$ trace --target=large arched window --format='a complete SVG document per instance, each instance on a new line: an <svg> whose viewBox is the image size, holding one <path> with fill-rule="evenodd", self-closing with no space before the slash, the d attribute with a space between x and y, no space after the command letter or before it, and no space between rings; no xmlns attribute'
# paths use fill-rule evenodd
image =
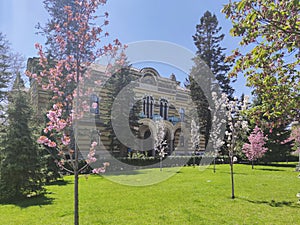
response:
<svg viewBox="0 0 300 225"><path fill-rule="evenodd" d="M165 120L169 119L168 118L168 101L165 99L161 99L160 102L160 116Z"/></svg>
<svg viewBox="0 0 300 225"><path fill-rule="evenodd" d="M152 118L153 116L154 105L154 101L152 96L147 96L143 98L143 111L144 115L148 118Z"/></svg>
<svg viewBox="0 0 300 225"><path fill-rule="evenodd" d="M95 114L99 114L99 99L97 95L93 94L90 96L90 112Z"/></svg>

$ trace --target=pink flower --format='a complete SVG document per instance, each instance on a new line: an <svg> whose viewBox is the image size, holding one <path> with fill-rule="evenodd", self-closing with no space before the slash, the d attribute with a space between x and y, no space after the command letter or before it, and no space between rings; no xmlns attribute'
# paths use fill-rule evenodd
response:
<svg viewBox="0 0 300 225"><path fill-rule="evenodd" d="M91 145L92 148L95 148L97 146L97 142L94 141Z"/></svg>
<svg viewBox="0 0 300 225"><path fill-rule="evenodd" d="M103 167L93 169L92 172L92 173L96 174L105 173L106 169L106 167L110 165L110 163L108 162L104 162L103 165Z"/></svg>
<svg viewBox="0 0 300 225"><path fill-rule="evenodd" d="M92 105L93 110L94 109L98 108L98 103L97 102L93 102Z"/></svg>
<svg viewBox="0 0 300 225"><path fill-rule="evenodd" d="M48 144L49 143L49 139L45 136L40 136L37 141L39 144Z"/></svg>
<svg viewBox="0 0 300 225"><path fill-rule="evenodd" d="M63 119L62 119L58 121L58 130L61 130L65 128L67 124L65 120Z"/></svg>
<svg viewBox="0 0 300 225"><path fill-rule="evenodd" d="M105 168L99 167L101 168L96 168L92 170L92 173L96 174L105 173Z"/></svg>
<svg viewBox="0 0 300 225"><path fill-rule="evenodd" d="M65 136L61 139L62 141L62 142L65 146L68 145L69 145L70 141L70 137L69 136Z"/></svg>
<svg viewBox="0 0 300 225"><path fill-rule="evenodd" d="M250 161L251 159L251 161L256 159L261 158L268 149L265 147L264 146L266 143L267 138L264 135L262 130L257 126L256 126L253 131L248 138L250 144L246 143L244 144L242 149L245 154Z"/></svg>
<svg viewBox="0 0 300 225"><path fill-rule="evenodd" d="M56 147L56 143L52 141L51 140L48 144L49 147Z"/></svg>

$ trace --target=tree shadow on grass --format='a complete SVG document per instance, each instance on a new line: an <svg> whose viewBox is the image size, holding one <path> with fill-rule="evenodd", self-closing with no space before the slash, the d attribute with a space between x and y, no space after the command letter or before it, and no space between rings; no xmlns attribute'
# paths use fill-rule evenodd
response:
<svg viewBox="0 0 300 225"><path fill-rule="evenodd" d="M20 199L16 199L5 201L7 202L0 203L1 206L1 204L8 205L13 205L17 206L21 208L25 208L33 206L39 206L41 207L45 205L51 205L53 202L54 198L52 198L45 195L47 194L42 194L40 195L31 197ZM49 191L48 194L51 194Z"/></svg>
<svg viewBox="0 0 300 225"><path fill-rule="evenodd" d="M122 171L109 171L104 174L104 177L109 176L117 176L128 175L132 175L145 174L145 172L143 172L140 170L127 170Z"/></svg>
<svg viewBox="0 0 300 225"><path fill-rule="evenodd" d="M250 175L248 173L236 172L234 170L234 175ZM216 173L230 174L229 175L232 173L229 171L218 171L217 169Z"/></svg>
<svg viewBox="0 0 300 225"><path fill-rule="evenodd" d="M296 202L290 201L274 201L276 200L266 201L252 200L244 198L237 198L254 204L263 204L273 207L284 207L299 208L300 210L300 205L295 201Z"/></svg>
<svg viewBox="0 0 300 225"><path fill-rule="evenodd" d="M255 168L255 170L259 170L268 171L286 171L282 169L266 168Z"/></svg>
<svg viewBox="0 0 300 225"><path fill-rule="evenodd" d="M65 180L56 180L58 181L54 181L47 184L47 186L55 186L55 185L59 186L63 186L73 183L71 181Z"/></svg>

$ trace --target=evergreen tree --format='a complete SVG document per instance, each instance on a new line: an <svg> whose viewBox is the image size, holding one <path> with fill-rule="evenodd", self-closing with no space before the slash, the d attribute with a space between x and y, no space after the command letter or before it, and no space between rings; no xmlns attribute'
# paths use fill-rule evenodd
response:
<svg viewBox="0 0 300 225"><path fill-rule="evenodd" d="M216 16L210 13L212 12L206 11L200 20L200 24L196 25L196 33L193 37L194 42L197 48L196 55L200 57L207 65L215 76L221 88L222 92L227 93L228 97L232 97L234 90L230 85L230 79L225 75L230 69L230 65L224 61L226 57L224 51L227 49L220 46L220 42L224 39L224 34L218 34L222 28L218 26L218 21Z"/></svg>
<svg viewBox="0 0 300 225"><path fill-rule="evenodd" d="M265 129L264 132L267 135L268 139L266 146L269 149L263 157L262 160L264 163L288 161L291 155L292 150L291 147L290 143L284 143L285 140L287 140L290 134L290 130L287 130L285 126L281 125L282 126L275 127L271 130L269 129Z"/></svg>
<svg viewBox="0 0 300 225"><path fill-rule="evenodd" d="M0 124L2 124L4 120L4 107L3 103L7 96L7 90L10 80L12 76L10 69L10 59L11 59L10 55L10 51L9 44L4 35L0 32Z"/></svg>
<svg viewBox="0 0 300 225"><path fill-rule="evenodd" d="M114 130L117 129L120 131L125 130L120 124L116 123L114 127L112 127L112 120L119 121L125 121L128 117L129 126L132 133L137 137L138 133L137 127L138 128L140 124L138 123L141 104L139 102L135 103L134 93L132 89L135 84L134 85L134 81L138 78L134 74L127 62L122 68L117 69L106 83L104 89L103 89L106 93L106 103L102 106L106 108L108 115L104 121L105 126L110 135L111 145L110 151L116 156L127 156L128 146L122 144L118 138L117 138ZM115 113L112 119L112 112L113 104L118 104L119 111L116 115ZM130 113L126 112L129 106L130 108ZM122 94L119 93L123 90ZM127 86L132 84L133 86ZM123 135L126 136L126 134Z"/></svg>
<svg viewBox="0 0 300 225"><path fill-rule="evenodd" d="M61 177L61 170L57 164L59 158L57 154L57 150L55 148L51 148L46 145L41 146L41 151L43 163L43 168L42 170L45 181L47 183L54 181ZM32 114L35 118L32 124L35 129L35 133L39 136L44 135L51 139L51 134L44 133L43 129L50 120L47 118L45 110L39 108L37 104L32 108ZM29 58L27 64L27 71L42 71L42 67L39 64L38 58ZM44 109L49 109L55 102L49 97L48 101L44 104ZM33 79L30 79L30 85L36 85L33 83L38 82ZM49 68L54 62L49 59Z"/></svg>
<svg viewBox="0 0 300 225"><path fill-rule="evenodd" d="M197 48L196 56L194 60L195 65L192 69L191 73L185 84L191 91L191 96L193 101L197 107L198 118L200 119L199 124L206 137L206 143L208 142L209 134L211 127L211 116L208 108L209 106L207 99L211 99L211 93L214 92L219 93L220 91L218 85L220 86L222 92L226 93L230 99L234 91L230 84L230 80L226 76L227 70L228 72L231 66L224 62L225 58L225 54L222 52L226 49L220 46L220 42L224 39L224 34L219 34L221 27L218 27L218 19L208 11L200 18L200 24L196 25L196 34L192 37ZM200 77L201 83L205 83L200 89L199 80L197 82L192 78ZM209 72L206 71L210 69L215 78L208 76Z"/></svg>
<svg viewBox="0 0 300 225"><path fill-rule="evenodd" d="M0 200L11 200L26 196L33 193L38 193L42 191L43 179L41 172L41 166L39 150L35 140L34 141L32 130L30 126L31 110L27 94L24 90L24 83L19 73L18 73L13 87L15 88L10 93L9 104L7 113L8 117L8 124L6 128L6 133L1 140L2 150L1 148L0 181Z"/></svg>
<svg viewBox="0 0 300 225"><path fill-rule="evenodd" d="M266 154L261 158L264 163L280 161L287 161L290 155L292 150L289 142L283 144L284 141L287 140L291 132L287 129L285 125L278 125L278 126L271 129L270 128L269 129L267 124L275 124L276 121L270 119L266 116L261 115L258 121L252 117L248 115L249 118L252 118L251 123L252 125L260 123L264 129L263 131L266 135L268 138L266 145L266 147L270 150L266 152ZM258 96L256 93L254 100L253 101L252 107L260 107L263 103L262 104L262 99L259 94Z"/></svg>
<svg viewBox="0 0 300 225"><path fill-rule="evenodd" d="M193 74L197 72L193 71L198 69L195 66L192 71L191 75L185 84L190 90L192 100L196 107L190 111L190 117L197 121L197 125L198 124L200 128L198 132L205 135L205 141L206 139L205 145L207 145L209 138L209 134L211 127L211 113L209 108L209 104L207 100L208 96L207 97L207 93L211 94L210 93L200 87L193 77Z"/></svg>

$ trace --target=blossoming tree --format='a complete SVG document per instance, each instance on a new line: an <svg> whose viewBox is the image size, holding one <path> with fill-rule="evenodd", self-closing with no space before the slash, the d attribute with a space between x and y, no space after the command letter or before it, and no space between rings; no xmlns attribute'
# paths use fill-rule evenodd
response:
<svg viewBox="0 0 300 225"><path fill-rule="evenodd" d="M154 148L157 153L158 151L158 153L160 160L160 171L162 171L162 161L166 154L167 154L166 151L168 146L167 145L167 141L165 138L166 133L165 128L164 122L162 119L158 119L160 120L155 121L155 127L154 144Z"/></svg>
<svg viewBox="0 0 300 225"><path fill-rule="evenodd" d="M249 97L245 96L243 100L244 101L238 101L237 97L236 99L230 101L227 99L225 103L227 109L226 116L227 114L228 125L228 129L225 133L225 135L227 139L227 145L229 152L229 156L231 172L232 194L232 199L236 198L235 197L234 180L234 176L233 165L235 160L235 154L237 150L237 142L239 138L242 133L248 131L248 123L243 117L242 112L246 110L248 106Z"/></svg>
<svg viewBox="0 0 300 225"><path fill-rule="evenodd" d="M253 165L254 160L261 158L265 153L265 152L269 149L263 146L266 144L267 138L264 134L262 130L257 126L256 125L253 131L248 138L248 139L250 143L244 143L242 151L244 152L246 156L252 163L252 169L254 169L254 163Z"/></svg>
<svg viewBox="0 0 300 225"><path fill-rule="evenodd" d="M107 0L65 0L61 1L51 0L45 0L45 6L52 18L41 32L47 37L46 47L48 45L47 51L44 50L42 45L36 43L36 48L38 49L40 72L34 73L27 71L27 75L32 79L34 79L46 90L52 94L52 99L53 105L47 114L48 122L43 132L44 134L38 140L39 143L57 150L60 157L58 163L62 168L67 169L64 165L67 161L72 169L67 171L74 173L74 224L79 224L78 201L78 183L79 173L85 168L79 168L79 152L77 140L78 134L78 122L91 107L86 97L90 95L93 91L91 84L98 85L102 82L92 77L89 67L100 56L115 57L122 44L116 39L113 44L109 44L99 47L98 44L108 33L104 33L103 29L108 23L108 13L104 12L101 16L95 15L99 13L99 7L105 4ZM91 142L90 151L86 160L87 163L95 162L95 149L98 142ZM104 172L106 163L103 168L94 169L95 173ZM107 74L109 74L112 66L107 65Z"/></svg>
<svg viewBox="0 0 300 225"><path fill-rule="evenodd" d="M212 141L212 145L213 149L212 153L214 158L213 163L214 161L214 172L216 172L216 168L215 163L216 165L216 160L215 160L219 153L220 148L224 145L222 131L225 130L226 119L225 115L226 109L226 102L228 102L228 95L224 93L220 94L219 96L216 92L212 92L212 101L213 103L211 107L213 109L212 112L212 131L214 131L210 133L210 138Z"/></svg>
<svg viewBox="0 0 300 225"><path fill-rule="evenodd" d="M227 60L234 63L234 65L229 75L234 77L242 73L247 79L247 85L252 87L254 92L261 98L263 104L253 106L250 111L251 117L256 119L256 124L260 124L260 117L267 117L270 122L269 128L274 126L285 125L300 117L299 113L300 103L299 99L300 83L300 74L299 67L300 59L299 55L300 51L299 45L300 41L300 5L298 0L287 0L283 1L277 0L245 0L231 1L223 7L223 11L227 18L231 20L233 26L230 32L233 36L240 37L239 46Z"/></svg>

